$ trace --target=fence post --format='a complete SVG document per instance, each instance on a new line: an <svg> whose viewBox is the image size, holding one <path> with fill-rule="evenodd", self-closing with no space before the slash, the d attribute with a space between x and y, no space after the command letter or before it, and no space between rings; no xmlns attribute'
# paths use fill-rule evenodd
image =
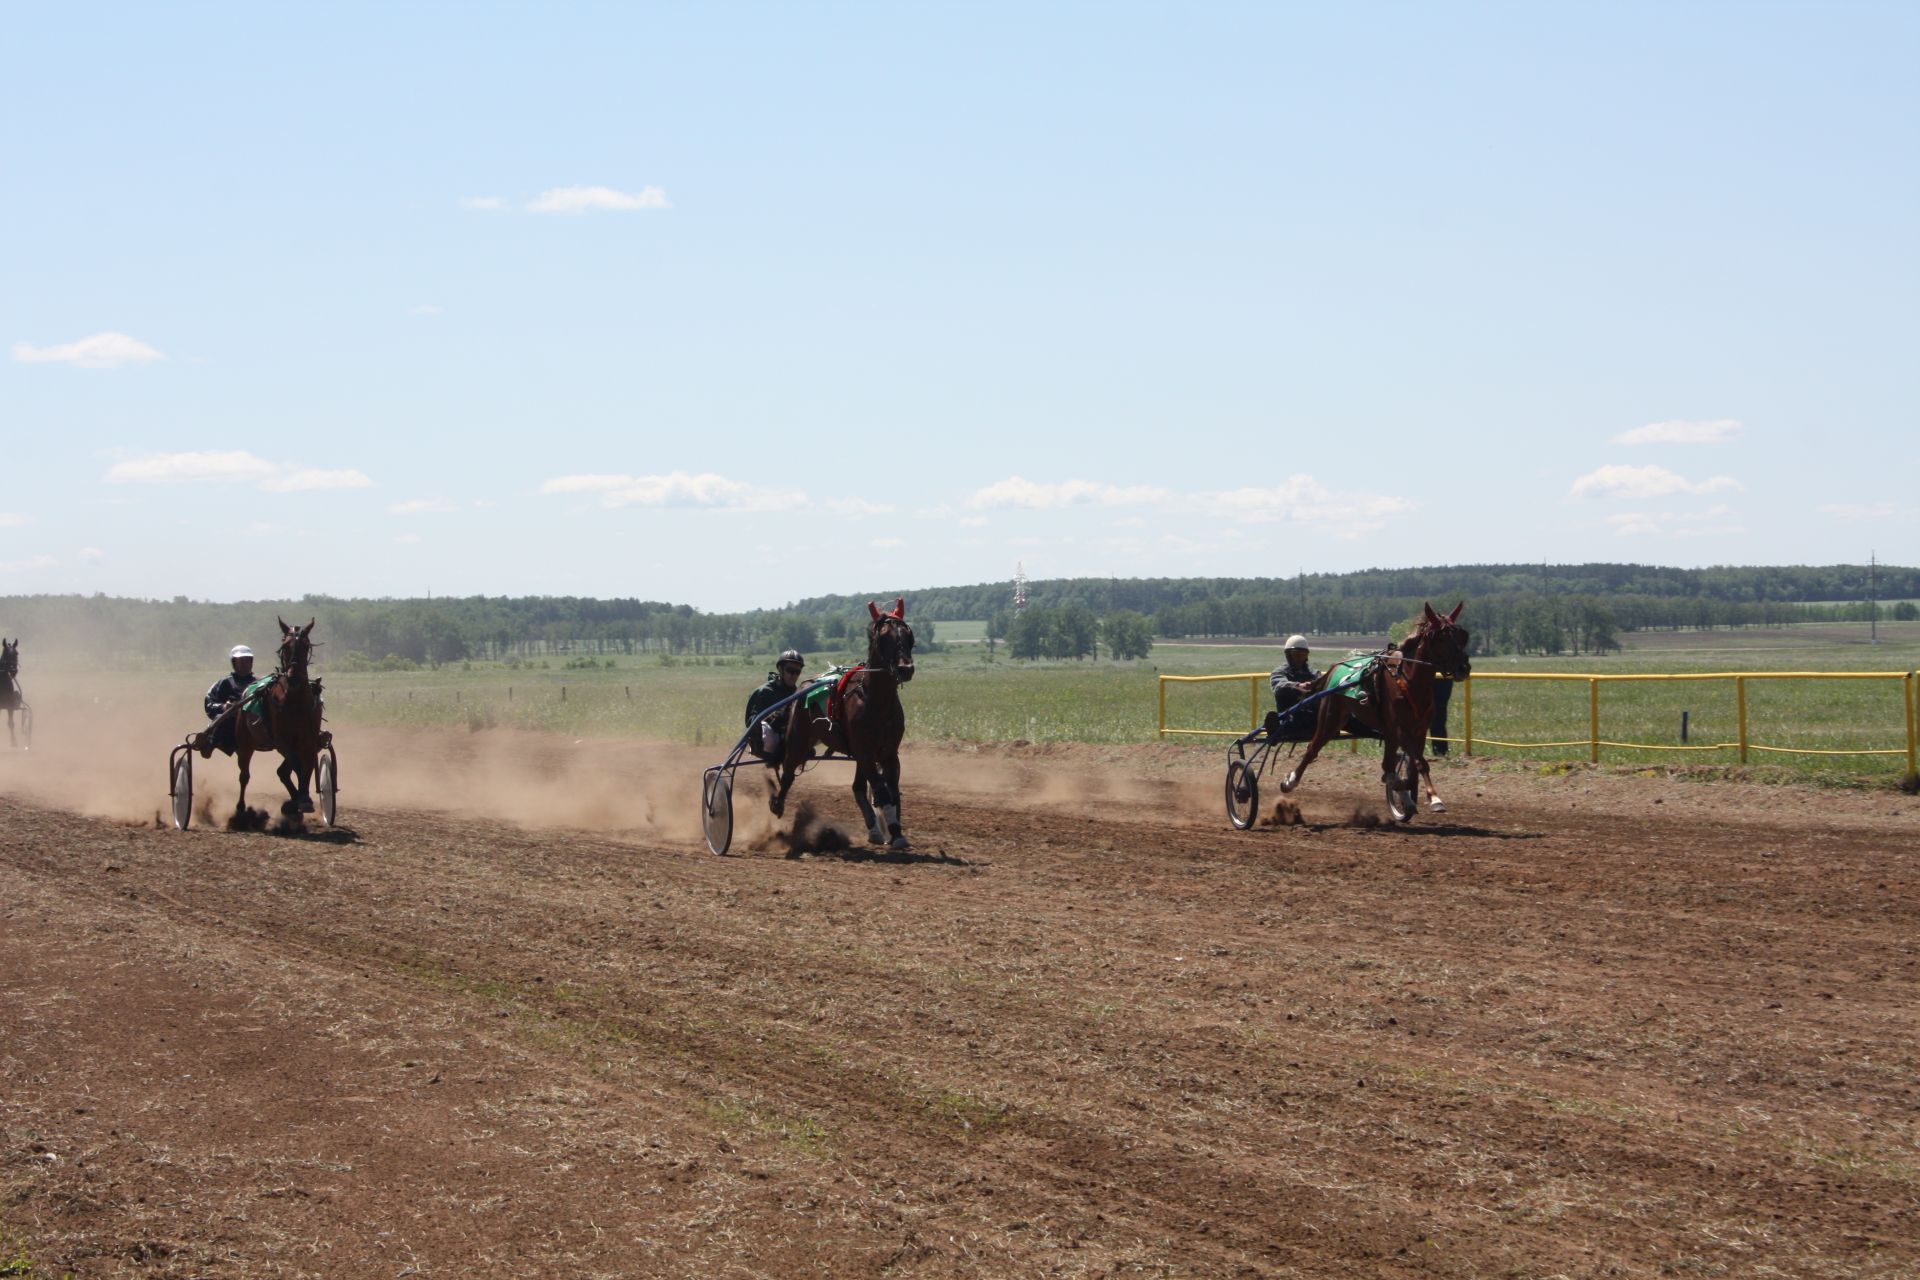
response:
<svg viewBox="0 0 1920 1280"><path fill-rule="evenodd" d="M1473 686L1472 677L1470 676L1462 682L1465 694L1464 731L1464 752L1470 758L1473 754Z"/></svg>
<svg viewBox="0 0 1920 1280"><path fill-rule="evenodd" d="M1590 763L1597 763L1599 756L1599 680L1589 678L1590 710Z"/></svg>
<svg viewBox="0 0 1920 1280"><path fill-rule="evenodd" d="M1736 693L1739 758L1742 764L1748 763L1748 731L1746 681L1745 676L1736 676Z"/></svg>
<svg viewBox="0 0 1920 1280"><path fill-rule="evenodd" d="M1920 675L1911 670L1905 677L1904 686L1907 693L1906 704L1906 752L1909 777L1920 774L1920 768L1916 768L1916 718L1920 716Z"/></svg>
<svg viewBox="0 0 1920 1280"><path fill-rule="evenodd" d="M1158 732L1156 737L1160 740L1164 740L1166 733L1166 698L1167 682L1165 676L1159 676L1158 681Z"/></svg>

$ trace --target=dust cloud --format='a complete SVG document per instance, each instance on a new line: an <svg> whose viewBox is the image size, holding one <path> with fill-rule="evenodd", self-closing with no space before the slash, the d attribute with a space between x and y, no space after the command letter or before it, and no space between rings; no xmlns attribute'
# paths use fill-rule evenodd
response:
<svg viewBox="0 0 1920 1280"><path fill-rule="evenodd" d="M340 822L350 828L359 809L399 809L441 812L544 828L590 830L699 846L701 774L720 757L715 749L621 739L585 738L523 730L377 726L330 720L339 761ZM179 675L105 681L42 671L32 685L36 729L31 751L0 751L0 791L115 821L147 823L168 803L168 751L203 725L198 680ZM1145 775L1136 767L1058 743L1023 749L910 742L903 752L903 820L911 837L916 788L937 789L944 800L990 804L998 809L1080 812L1108 817L1129 812L1207 822L1218 816L1218 786L1210 777ZM768 851L826 852L864 839L864 828L850 793L851 766L833 762L810 769L795 783L794 806L782 823L766 810L767 777L752 764L739 771L734 800L737 846ZM236 760L217 753L210 761L194 757L196 826L226 826L240 796ZM274 774L277 759L256 757L247 795L248 804L274 813L286 795Z"/></svg>

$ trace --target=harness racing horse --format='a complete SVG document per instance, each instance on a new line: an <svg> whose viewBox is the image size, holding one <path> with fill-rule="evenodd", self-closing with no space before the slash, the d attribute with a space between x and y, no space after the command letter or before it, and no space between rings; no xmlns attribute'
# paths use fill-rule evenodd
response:
<svg viewBox="0 0 1920 1280"><path fill-rule="evenodd" d="M278 655L278 668L269 686L260 693L261 713L257 718L243 709L236 714L235 736L240 778L239 810L244 811L251 756L257 752L276 751L284 758L276 772L291 797L281 806L284 815L314 811L308 788L319 757L322 683L308 678L313 619L304 628L294 628L279 620L283 636Z"/></svg>
<svg viewBox="0 0 1920 1280"><path fill-rule="evenodd" d="M816 743L853 759L856 767L852 790L867 824L869 843L903 851L910 847L900 825L899 750L905 723L898 687L914 677L913 632L904 619L904 599L897 599L893 610L883 614L870 600L867 661L845 677L843 685L816 717L803 696L791 706L777 791L770 798L770 810L779 818L794 777L813 756ZM877 803L886 819L884 833L874 807ZM836 716L832 710L836 697L841 708Z"/></svg>
<svg viewBox="0 0 1920 1280"><path fill-rule="evenodd" d="M1437 674L1462 679L1469 677L1468 632L1457 624L1464 601L1443 617L1425 603L1420 623L1399 645L1376 660L1361 681L1367 696L1364 705L1337 692L1320 698L1313 736L1299 763L1281 782L1282 793L1292 792L1323 747L1342 730L1350 716L1383 737L1382 774L1395 820L1411 818L1417 810L1414 777L1424 784L1431 812L1446 813L1446 805L1433 788L1424 748L1433 710L1433 689ZM1331 672L1318 682L1323 687Z"/></svg>
<svg viewBox="0 0 1920 1280"><path fill-rule="evenodd" d="M0 637L0 706L6 710L10 747L18 746L14 731L15 712L24 708L23 695L18 683L19 657L19 639L7 641Z"/></svg>

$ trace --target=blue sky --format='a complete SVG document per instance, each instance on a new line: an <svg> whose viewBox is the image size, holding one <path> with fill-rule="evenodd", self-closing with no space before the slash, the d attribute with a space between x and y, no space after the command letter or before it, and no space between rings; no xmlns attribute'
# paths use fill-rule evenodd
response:
<svg viewBox="0 0 1920 1280"><path fill-rule="evenodd" d="M1901 4L1273 5L803 5L9 6L0 57L0 589L229 598L298 594L626 594L732 610L813 594L1030 576L1252 574L1491 560L1630 560L1665 564L1919 560L1920 205L1920 6Z"/></svg>

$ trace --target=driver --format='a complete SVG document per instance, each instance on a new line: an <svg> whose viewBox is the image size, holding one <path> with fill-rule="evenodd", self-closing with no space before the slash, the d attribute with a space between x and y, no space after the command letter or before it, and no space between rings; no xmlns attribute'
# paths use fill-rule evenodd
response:
<svg viewBox="0 0 1920 1280"><path fill-rule="evenodd" d="M215 747L230 755L235 749L235 734L236 710L253 679L254 654L250 647L243 644L232 647L229 654L231 670L207 690L203 708L211 723L200 737L199 748L203 758L210 758Z"/></svg>
<svg viewBox="0 0 1920 1280"><path fill-rule="evenodd" d="M780 654L774 671L768 673L767 682L751 694L746 707L745 722L750 728L767 709L796 691L806 661L797 650L787 649ZM761 758L771 760L780 758L783 734L775 718L760 722L759 732L748 748Z"/></svg>
<svg viewBox="0 0 1920 1280"><path fill-rule="evenodd" d="M1285 663L1270 674L1270 683L1278 712L1284 714L1306 696L1321 673L1313 670L1309 664L1310 651L1304 636L1294 633L1286 639L1284 649Z"/></svg>

